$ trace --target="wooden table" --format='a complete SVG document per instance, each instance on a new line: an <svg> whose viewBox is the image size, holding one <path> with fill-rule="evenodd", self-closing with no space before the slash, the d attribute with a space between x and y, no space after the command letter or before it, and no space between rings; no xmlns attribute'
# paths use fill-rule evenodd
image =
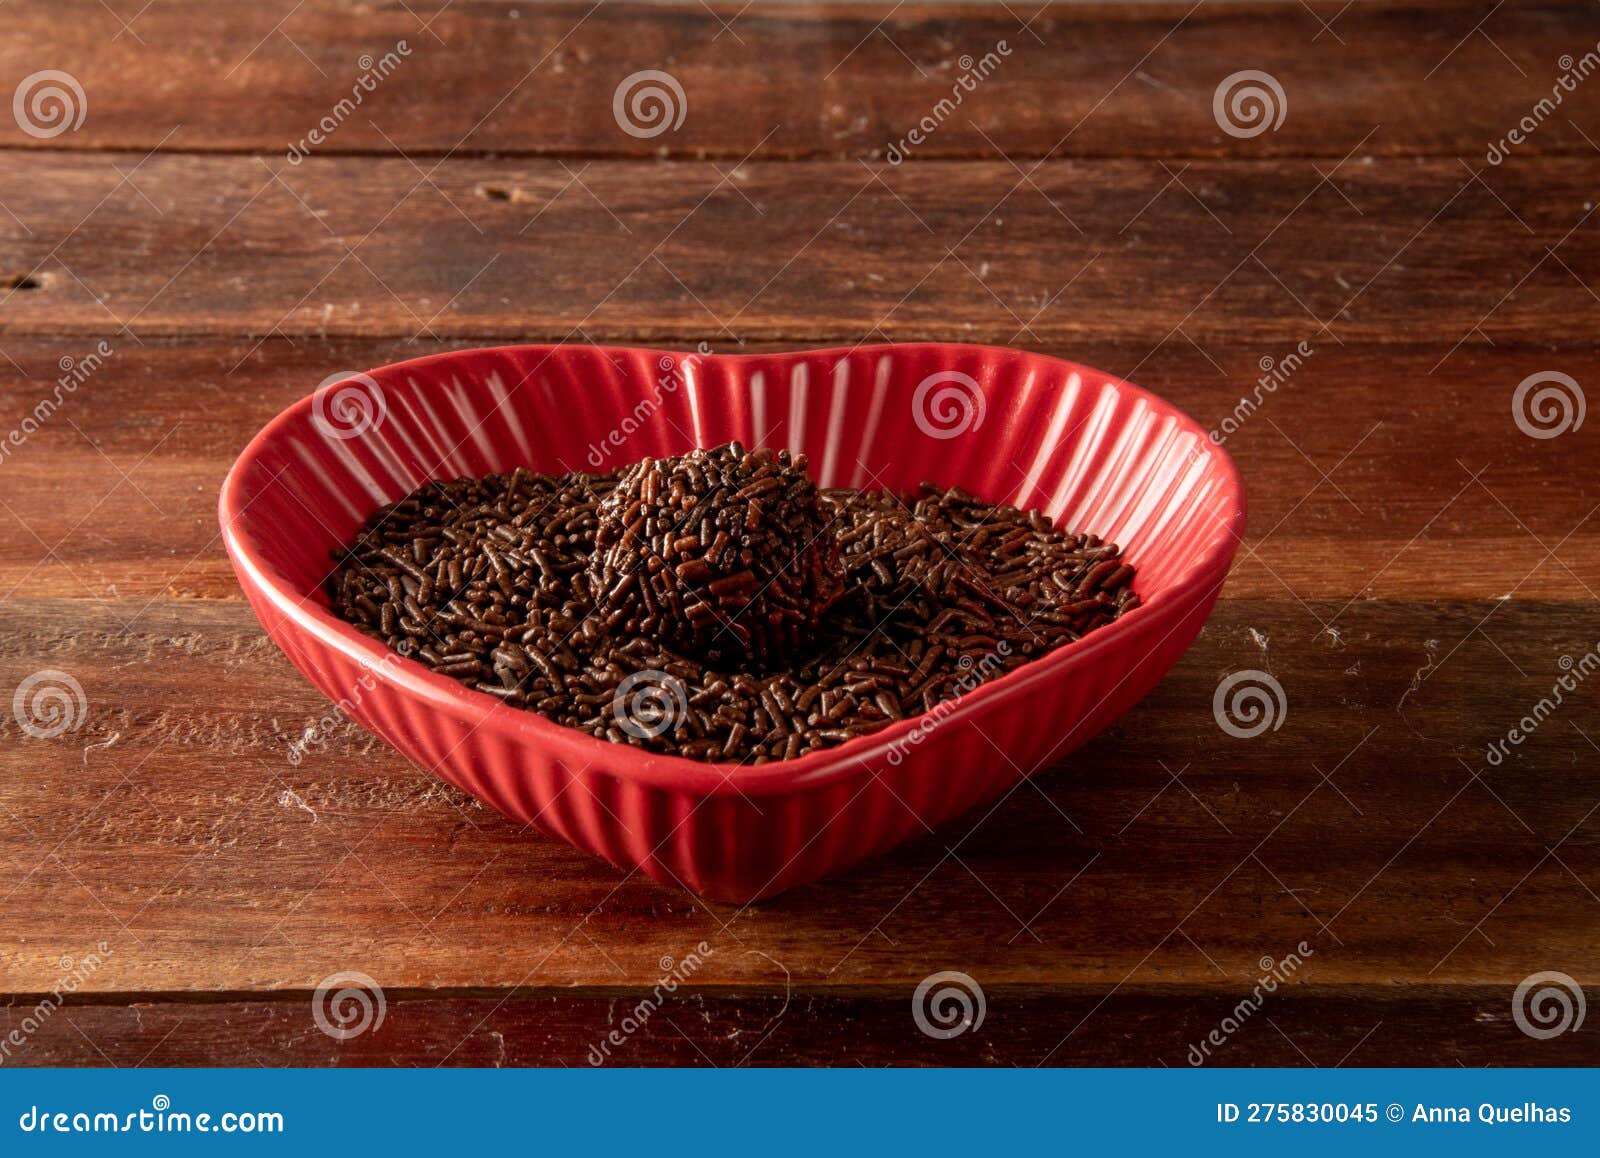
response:
<svg viewBox="0 0 1600 1158"><path fill-rule="evenodd" d="M0 693L44 669L68 673L85 693L75 730L40 739L0 716L0 1032L5 1064L582 1064L676 962L705 941L704 966L611 1055L617 1064L1184 1064L1223 1022L1217 1064L1559 1064L1600 1061L1596 1025L1536 1039L1513 1019L1513 988L1544 970L1600 983L1600 680L1589 675L1600 634L1600 426L1514 413L1514 392L1534 374L1573 401L1600 385L1600 78L1538 106L1600 41L1600 12L1582 2L881 8L503 4L13 0L0 9L0 79L60 69L81 85L81 126L0 122L0 443L0 585ZM1248 484L1253 524L1216 614L1191 652L1122 724L1001 801L856 872L746 909L704 903L512 826L349 725L292 764L287 752L325 705L261 633L230 574L214 519L217 483L250 435L328 375L446 348L518 340L767 348L927 339L1004 343L1066 356L1136 379L1218 429L1251 396L1227 442ZM917 984L948 969L982 987L984 1024L944 1041L920 1032L911 1009ZM625 132L612 110L619 83L641 70L666 71L685 94L682 125L648 137ZM1268 673L1285 691L1275 729L1238 739L1213 718L1218 683L1247 669ZM383 991L383 1021L344 1041L318 1029L312 995L329 976L354 970ZM1224 132L1213 97L1240 70L1268 73L1286 115L1274 130ZM1292 952L1302 963L1256 1009L1237 1007ZM1575 692L1524 725L1570 663ZM897 166L884 155L926 116L933 127Z"/></svg>

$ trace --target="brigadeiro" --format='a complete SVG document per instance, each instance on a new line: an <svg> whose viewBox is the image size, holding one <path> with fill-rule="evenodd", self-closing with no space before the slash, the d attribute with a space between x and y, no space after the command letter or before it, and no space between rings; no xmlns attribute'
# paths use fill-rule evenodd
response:
<svg viewBox="0 0 1600 1158"><path fill-rule="evenodd" d="M845 586L839 548L802 455L745 448L735 443L665 459L647 459L627 468L599 508L589 572L603 628L610 634L650 636L708 662L769 669L785 664L800 654Z"/></svg>

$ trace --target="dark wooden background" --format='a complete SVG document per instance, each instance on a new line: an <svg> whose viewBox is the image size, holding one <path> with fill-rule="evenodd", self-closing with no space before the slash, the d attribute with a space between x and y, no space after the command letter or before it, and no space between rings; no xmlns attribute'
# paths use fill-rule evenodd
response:
<svg viewBox="0 0 1600 1158"><path fill-rule="evenodd" d="M1514 422L1512 392L1539 371L1600 385L1600 77L1585 78L1544 116L1534 106L1600 42L1600 11L1586 3L1244 4L864 8L393 3L11 0L0 8L0 97L46 68L75 77L88 107L81 128L41 139L0 114L0 439L104 340L105 362L0 464L0 694L42 668L69 672L87 698L79 730L40 740L0 712L0 1034L19 1034L5 1064L586 1064L587 1053L701 940L707 965L613 1056L619 1064L1184 1064L1187 1053L1301 940L1313 953L1214 1055L1218 1064L1559 1064L1600 1061L1600 1023L1539 1041L1512 1020L1514 986L1541 970L1600 981L1600 682L1584 684L1498 767L1484 756L1600 638L1600 420L1539 440ZM216 488L233 456L266 420L328 376L448 347L522 340L766 348L927 339L1017 344L1128 375L1213 425L1300 341L1314 352L1228 441L1249 486L1253 525L1217 612L1189 656L1116 728L1004 800L857 872L744 909L701 902L512 826L348 726L293 765L287 751L325 705L265 638L241 598L216 535ZM1243 668L1268 671L1286 691L1281 727L1250 740L1224 734L1210 706L1219 680ZM947 1041L926 1037L912 1020L912 990L940 970L967 972L986 996L984 1025ZM611 109L621 79L644 68L670 72L688 100L682 127L647 140L622 132ZM312 994L328 976L355 969L383 989L383 1023L342 1043L317 1029ZM1288 101L1281 127L1247 139L1220 131L1212 96L1227 75L1269 72ZM883 154L1002 39L1011 53L903 165ZM285 155L400 40L411 53L302 164ZM103 960L40 1026L28 1018L94 952ZM1487 151L1528 115L1536 128L1496 166Z"/></svg>

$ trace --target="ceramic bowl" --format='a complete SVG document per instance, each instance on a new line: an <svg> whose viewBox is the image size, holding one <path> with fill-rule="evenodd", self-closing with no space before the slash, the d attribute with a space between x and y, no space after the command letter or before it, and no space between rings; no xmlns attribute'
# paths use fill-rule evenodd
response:
<svg viewBox="0 0 1600 1158"><path fill-rule="evenodd" d="M1137 703L1190 645L1213 606L1244 528L1244 495L1234 464L1195 421L1146 391L1088 367L1013 349L917 344L732 356L573 346L525 346L449 352L372 370L325 386L279 415L246 448L225 479L219 503L224 543L255 614L292 662L343 711L417 763L504 813L626 868L719 900L745 902L835 873L1007 792L1027 776L1054 765ZM824 751L761 766L704 763L608 742L511 707L390 651L332 615L323 589L335 549L346 544L373 510L428 481L512 470L596 470L732 441L805 452L819 484L910 489L924 481L959 485L985 499L1043 511L1063 527L1091 532L1123 546L1142 605L1114 622L924 715Z"/></svg>

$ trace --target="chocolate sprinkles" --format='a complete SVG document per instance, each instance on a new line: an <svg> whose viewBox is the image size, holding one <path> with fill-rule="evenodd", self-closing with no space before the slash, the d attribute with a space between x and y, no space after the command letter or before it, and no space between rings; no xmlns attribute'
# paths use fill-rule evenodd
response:
<svg viewBox="0 0 1600 1158"><path fill-rule="evenodd" d="M1133 571L1112 543L1058 531L1044 515L984 502L964 491L925 484L913 495L817 488L805 474L805 457L728 445L601 474L542 475L527 471L433 483L374 513L328 581L334 613L394 649L509 704L612 741L706 761L764 763L834 746L931 709L1089 632L1137 606Z"/></svg>

